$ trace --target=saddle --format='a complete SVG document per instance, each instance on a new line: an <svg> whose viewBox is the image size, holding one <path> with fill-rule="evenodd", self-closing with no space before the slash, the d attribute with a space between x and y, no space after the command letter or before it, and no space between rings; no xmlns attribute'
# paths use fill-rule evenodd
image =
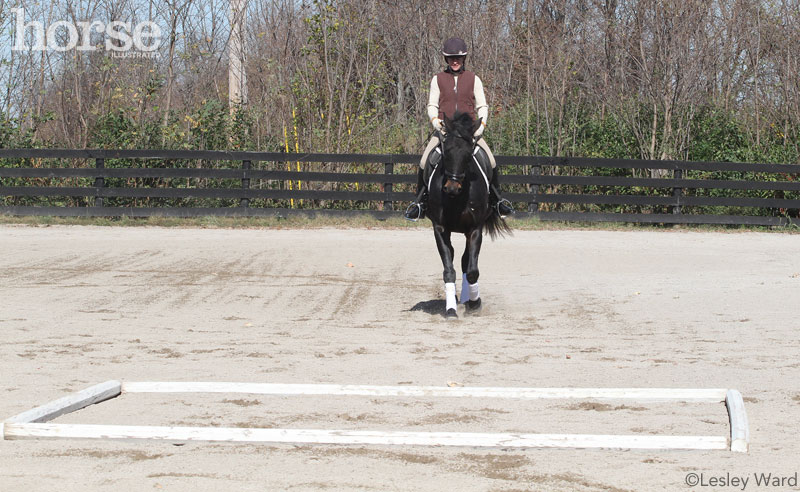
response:
<svg viewBox="0 0 800 492"><path fill-rule="evenodd" d="M441 161L442 157L442 142L441 139L439 145L429 153L425 168L424 178L426 185L430 182L431 175ZM491 172L491 166L489 158L484 149L477 145L477 142L473 148L473 154L484 175L489 175Z"/></svg>
<svg viewBox="0 0 800 492"><path fill-rule="evenodd" d="M492 170L490 161L489 157L484 149L476 144L474 149L473 154L484 173L488 175Z"/></svg>
<svg viewBox="0 0 800 492"><path fill-rule="evenodd" d="M427 186L430 181L431 176L434 171L441 161L442 157L442 143L440 139L440 143L429 153L428 157L424 171L424 181Z"/></svg>

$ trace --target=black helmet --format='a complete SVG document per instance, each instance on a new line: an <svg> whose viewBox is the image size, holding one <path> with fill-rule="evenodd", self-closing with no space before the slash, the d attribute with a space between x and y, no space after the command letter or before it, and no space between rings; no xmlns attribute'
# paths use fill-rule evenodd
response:
<svg viewBox="0 0 800 492"><path fill-rule="evenodd" d="M454 56L467 56L468 48L466 42L460 38L450 38L444 42L442 53L445 57Z"/></svg>

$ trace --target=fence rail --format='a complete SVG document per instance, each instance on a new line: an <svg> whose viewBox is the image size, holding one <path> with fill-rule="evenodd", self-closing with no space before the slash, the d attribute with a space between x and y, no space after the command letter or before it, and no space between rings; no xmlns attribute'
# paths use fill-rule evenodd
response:
<svg viewBox="0 0 800 492"><path fill-rule="evenodd" d="M411 201L419 156L398 154L318 154L204 151L69 149L0 149L0 213L21 215L86 216L255 216L292 214L349 214L342 202L361 202L359 211L383 217L397 215L400 203ZM521 215L556 221L600 221L654 223L766 225L771 226L799 225L800 195L800 165L539 157L497 156L505 197L514 202ZM283 170L290 163L374 166L375 171ZM152 205L148 201L193 199L223 202L213 205ZM56 196L82 200L82 206L54 206L49 200ZM373 190L335 190L335 186L366 185ZM127 205L125 199L148 200L147 204ZM302 209L293 209L294 201L306 201ZM179 167L185 161L195 162L195 167ZM61 167L63 159L68 161L69 167ZM130 180L152 181L131 184ZM304 187L291 185L304 182Z"/></svg>

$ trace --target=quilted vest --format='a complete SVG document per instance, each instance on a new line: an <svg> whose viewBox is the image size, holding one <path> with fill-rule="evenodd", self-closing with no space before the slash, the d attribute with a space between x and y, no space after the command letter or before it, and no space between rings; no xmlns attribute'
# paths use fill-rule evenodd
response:
<svg viewBox="0 0 800 492"><path fill-rule="evenodd" d="M464 70L457 78L452 73L446 72L441 72L437 74L437 82L440 93L439 106L439 118L444 120L444 115L452 119L456 111L470 114L473 119L476 119L475 108L474 86L475 76L474 72Z"/></svg>

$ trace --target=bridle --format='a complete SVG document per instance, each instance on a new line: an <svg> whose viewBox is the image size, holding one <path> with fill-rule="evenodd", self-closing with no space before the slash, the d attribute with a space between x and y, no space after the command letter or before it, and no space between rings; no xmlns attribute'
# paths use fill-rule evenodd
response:
<svg viewBox="0 0 800 492"><path fill-rule="evenodd" d="M457 132L454 132L455 137L462 139L473 145L473 149L471 153L471 160L473 161L483 180L486 185L487 192L491 192L491 186L486 173L477 159L476 155L479 150L479 147L474 139L464 137ZM456 183L461 187L466 176L466 171L462 173L450 173L442 165L442 171L446 180L449 180ZM441 162L444 162L444 137L441 133L437 132L441 143L441 153L442 155ZM431 173L429 180L429 190L434 174L439 165L437 165Z"/></svg>
<svg viewBox="0 0 800 492"><path fill-rule="evenodd" d="M445 174L445 178L451 181L455 182L461 185L466 176L466 173L458 173L460 174L449 173L445 171L444 174Z"/></svg>
<svg viewBox="0 0 800 492"><path fill-rule="evenodd" d="M461 173L452 173L447 171L443 165L443 172L446 179L455 182L461 186L466 176L466 171ZM457 132L454 132L454 138L460 138L472 144L472 139L464 137ZM444 162L444 136L440 134L442 153L442 162Z"/></svg>

